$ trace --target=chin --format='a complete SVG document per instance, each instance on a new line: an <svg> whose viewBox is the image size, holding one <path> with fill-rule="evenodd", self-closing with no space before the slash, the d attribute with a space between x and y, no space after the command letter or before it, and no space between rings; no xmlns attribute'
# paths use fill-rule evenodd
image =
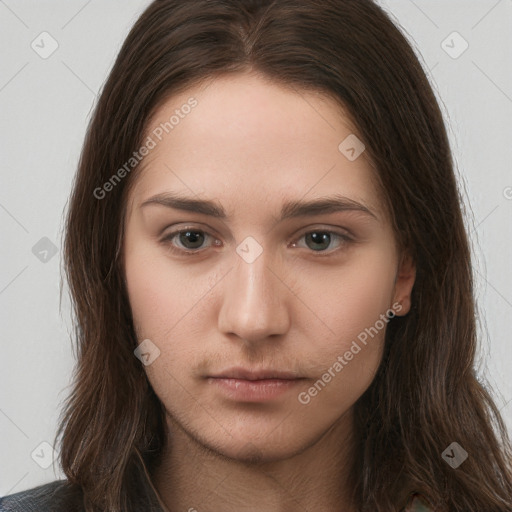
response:
<svg viewBox="0 0 512 512"><path fill-rule="evenodd" d="M315 442L316 437L311 437L312 433L301 436L299 432L293 432L286 421L279 425L285 429L276 428L276 425L269 425L268 429L263 429L255 423L254 427L234 430L225 425L226 431L216 432L214 436L202 436L202 444L225 458L250 464L269 463L287 459L305 450Z"/></svg>
<svg viewBox="0 0 512 512"><path fill-rule="evenodd" d="M266 464L276 462L290 458L303 450L299 447L291 447L293 446L284 447L276 445L267 441L261 440L260 442L254 441L243 441L235 443L231 443L231 445L214 448L212 449L223 457L227 459L240 462L251 465Z"/></svg>

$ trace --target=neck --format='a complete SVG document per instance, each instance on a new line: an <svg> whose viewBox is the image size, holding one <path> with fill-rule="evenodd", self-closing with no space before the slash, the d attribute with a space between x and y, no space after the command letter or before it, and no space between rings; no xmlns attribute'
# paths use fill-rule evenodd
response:
<svg viewBox="0 0 512 512"><path fill-rule="evenodd" d="M238 512L245 509L256 509L271 512L295 512L299 510L319 510L337 512L356 512L349 480L354 454L353 419L350 410L331 427L318 441L286 459L272 460L271 455L261 451L259 460L252 462L242 461L227 457L205 446L192 437L168 416L168 437L161 464L154 473L153 481L160 498L168 512L187 511L210 512Z"/></svg>

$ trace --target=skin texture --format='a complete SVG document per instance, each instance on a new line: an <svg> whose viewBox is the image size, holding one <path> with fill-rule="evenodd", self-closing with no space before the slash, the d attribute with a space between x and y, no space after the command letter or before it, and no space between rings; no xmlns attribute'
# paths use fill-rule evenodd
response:
<svg viewBox="0 0 512 512"><path fill-rule="evenodd" d="M371 176L374 170L364 154L352 162L338 150L338 144L354 131L337 102L319 93L296 91L275 85L253 72L221 77L168 99L151 121L152 128L166 120L192 96L199 102L146 156L143 169L128 197L123 247L123 265L138 341L149 339L161 354L145 368L151 385L166 408L170 435L161 466L154 476L154 484L168 510L231 511L354 510L346 480L351 453L353 406L372 381L381 359L386 323L350 361L306 404L299 402L298 393L306 391L345 354L361 332L374 325L395 304L396 315L408 314L415 275L414 265L398 253L392 229ZM270 400L252 403L230 398L205 378L232 366L292 370L305 379L284 394ZM366 205L377 218L353 210L278 221L283 203L290 200L307 201L337 193ZM214 201L226 210L226 220L152 204L140 207L149 198L167 191ZM235 249L251 236L263 250L250 264ZM330 231L353 238L346 243L335 235L323 242L308 240L307 233ZM189 227L206 236L200 240L177 236L164 240L171 232ZM177 255L170 250L174 247L197 252L193 256Z"/></svg>

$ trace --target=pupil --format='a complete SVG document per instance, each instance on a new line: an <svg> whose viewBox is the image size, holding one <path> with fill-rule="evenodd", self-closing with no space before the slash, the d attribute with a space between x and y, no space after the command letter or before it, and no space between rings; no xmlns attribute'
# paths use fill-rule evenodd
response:
<svg viewBox="0 0 512 512"><path fill-rule="evenodd" d="M313 232L306 235L306 243L309 239L310 240L315 244L321 244L326 242L327 243L327 247L320 247L320 249L324 249L328 247L330 240L330 234L326 233Z"/></svg>
<svg viewBox="0 0 512 512"><path fill-rule="evenodd" d="M200 246L204 238L204 237L200 232L190 231L185 231L180 234L180 242L184 244L185 247L194 249L198 247L190 247L190 243Z"/></svg>

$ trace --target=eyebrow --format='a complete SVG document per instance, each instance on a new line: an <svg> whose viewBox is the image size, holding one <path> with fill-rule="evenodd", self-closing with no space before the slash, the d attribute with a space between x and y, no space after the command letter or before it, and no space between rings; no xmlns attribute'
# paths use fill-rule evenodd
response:
<svg viewBox="0 0 512 512"><path fill-rule="evenodd" d="M281 209L280 221L291 218L316 216L324 214L347 211L356 211L372 217L378 220L377 215L367 206L354 200L341 195L334 195L323 197L308 201L299 201L295 200L286 202ZM158 194L148 199L141 204L141 208L150 205L160 205L169 208L197 213L221 219L227 219L228 217L222 206L211 200L196 199L191 197L187 197L174 193L167 192L167 193Z"/></svg>

